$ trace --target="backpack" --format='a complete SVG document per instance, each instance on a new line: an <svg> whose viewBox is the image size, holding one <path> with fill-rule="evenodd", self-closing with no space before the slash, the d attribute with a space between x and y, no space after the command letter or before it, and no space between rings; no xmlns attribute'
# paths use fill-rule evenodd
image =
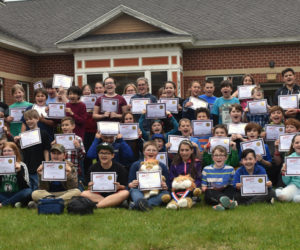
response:
<svg viewBox="0 0 300 250"><path fill-rule="evenodd" d="M93 213L93 209L97 207L96 206L97 203L90 200L90 199L80 196L74 196L69 203L68 202L67 209L68 213L74 214L78 214L82 215L87 214L91 214Z"/></svg>
<svg viewBox="0 0 300 250"><path fill-rule="evenodd" d="M62 214L64 211L64 200L60 198L55 198L55 196L51 195L49 195L38 201L38 214Z"/></svg>

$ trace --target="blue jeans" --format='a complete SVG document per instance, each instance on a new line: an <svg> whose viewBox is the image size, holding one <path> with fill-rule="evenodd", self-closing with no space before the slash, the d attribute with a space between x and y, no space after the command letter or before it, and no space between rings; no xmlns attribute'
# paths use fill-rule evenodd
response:
<svg viewBox="0 0 300 250"><path fill-rule="evenodd" d="M26 199L30 197L32 192L32 189L30 188L25 188L27 189L23 189L18 192L1 192L0 195L0 203L3 205L1 206L13 205L18 202L21 202Z"/></svg>
<svg viewBox="0 0 300 250"><path fill-rule="evenodd" d="M29 174L30 185L32 190L33 191L34 191L38 189L38 174Z"/></svg>
<svg viewBox="0 0 300 250"><path fill-rule="evenodd" d="M162 201L161 198L164 194L168 194L170 193L166 190L162 190L158 195L154 196L152 196L148 199L147 200L149 205L152 206L157 206L161 205ZM131 198L135 204L139 199L143 199L144 198L144 194L139 189L133 188L131 189L130 190L130 194Z"/></svg>

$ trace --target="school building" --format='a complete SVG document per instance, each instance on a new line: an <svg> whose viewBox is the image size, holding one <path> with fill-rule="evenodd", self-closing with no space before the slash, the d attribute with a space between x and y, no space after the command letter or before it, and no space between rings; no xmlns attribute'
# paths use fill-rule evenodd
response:
<svg viewBox="0 0 300 250"><path fill-rule="evenodd" d="M235 86L241 82L241 76L246 73L251 73L264 89L266 96L271 98L272 94L282 83L280 72L287 67L293 67L300 80L300 22L299 15L300 3L296 0L279 1L273 0L143 0L112 0L108 1L90 0L34 0L7 2L3 0L0 3L0 70L1 100L9 104L13 102L10 91L12 85L19 83L25 87L28 100L32 95L34 82L51 78L55 74L62 74L74 77L74 84L81 86L87 83L93 85L97 80L101 80L108 76L114 77L118 83L118 91L122 90L125 84L143 75L149 79L151 91L154 95L165 80L176 81L178 95L184 96L191 80L213 79L217 87L223 79L232 79Z"/></svg>

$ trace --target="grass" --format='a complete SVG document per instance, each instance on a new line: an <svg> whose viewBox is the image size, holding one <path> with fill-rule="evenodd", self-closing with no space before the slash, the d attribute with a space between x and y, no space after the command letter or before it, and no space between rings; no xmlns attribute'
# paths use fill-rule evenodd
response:
<svg viewBox="0 0 300 250"><path fill-rule="evenodd" d="M171 211L164 208L155 208L152 212L145 213L118 208L98 210L92 215L82 216L70 215L66 213L62 215L38 215L36 210L1 208L0 223L1 227L0 240L0 249L122 249L299 249L300 241L299 233L300 229L300 217L299 204L274 203L274 205L264 204L257 204L250 206L240 206L234 210L222 212L213 211L209 206L199 204L189 210Z"/></svg>

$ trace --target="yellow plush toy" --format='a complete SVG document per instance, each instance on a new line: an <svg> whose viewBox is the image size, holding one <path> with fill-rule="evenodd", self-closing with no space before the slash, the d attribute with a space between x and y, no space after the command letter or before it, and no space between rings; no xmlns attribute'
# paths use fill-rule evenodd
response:
<svg viewBox="0 0 300 250"><path fill-rule="evenodd" d="M166 208L169 209L173 209L175 210L181 208L191 208L193 205L192 196L197 196L198 198L201 194L201 190L195 186L194 179L189 175L181 175L173 179L172 186L172 197L173 199L167 204Z"/></svg>

